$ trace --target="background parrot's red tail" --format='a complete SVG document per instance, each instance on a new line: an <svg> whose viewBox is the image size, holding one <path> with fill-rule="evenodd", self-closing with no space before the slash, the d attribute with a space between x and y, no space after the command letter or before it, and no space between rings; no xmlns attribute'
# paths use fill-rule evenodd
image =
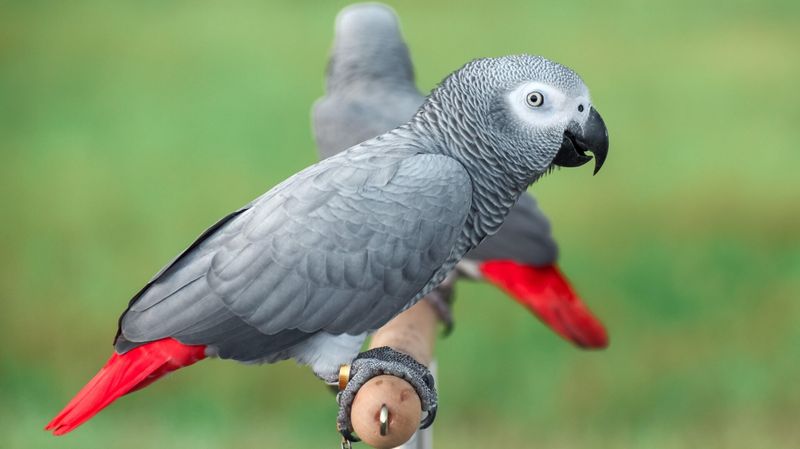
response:
<svg viewBox="0 0 800 449"><path fill-rule="evenodd" d="M534 267L507 260L495 260L481 264L480 269L485 279L497 285L506 291L519 302L533 312L553 330L564 338L583 348L605 348L608 344L608 338L603 325L588 309L582 302L563 275L556 266Z"/></svg>
<svg viewBox="0 0 800 449"><path fill-rule="evenodd" d="M191 346L182 344L176 340L168 338L148 343L133 349L121 355L115 353L106 364L79 392L66 406L45 428L55 435L62 435L71 431L92 417L119 397L146 386L172 371L192 364L205 358L205 346Z"/></svg>

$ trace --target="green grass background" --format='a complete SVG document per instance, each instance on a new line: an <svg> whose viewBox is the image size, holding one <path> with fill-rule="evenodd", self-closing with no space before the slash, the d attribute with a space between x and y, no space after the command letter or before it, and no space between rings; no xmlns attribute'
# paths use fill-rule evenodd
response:
<svg viewBox="0 0 800 449"><path fill-rule="evenodd" d="M589 304L609 326L612 343L607 351L586 353L567 345L491 286L459 284L456 332L438 345L441 406L435 434L437 448L491 447L590 448L800 448L800 174L800 94L800 2L770 0L622 2L521 0L477 3L409 1L395 2L416 63L419 85L426 90L471 58L523 52L542 54L575 68L586 81L611 133L611 153L602 173L592 178L591 169L561 170L534 187L562 245L562 265ZM41 428L109 356L117 318L128 300L151 275L209 224L315 160L308 107L322 92L322 78L335 15L344 2L270 1L1 2L0 7L0 386L0 448L224 448L337 447L334 400L307 369L289 363L259 367L212 360L182 371L113 405L76 433L56 439Z"/></svg>

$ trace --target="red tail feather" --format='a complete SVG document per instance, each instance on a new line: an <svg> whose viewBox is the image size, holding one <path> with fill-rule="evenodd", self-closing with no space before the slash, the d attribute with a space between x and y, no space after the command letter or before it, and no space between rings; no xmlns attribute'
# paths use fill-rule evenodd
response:
<svg viewBox="0 0 800 449"><path fill-rule="evenodd" d="M480 267L482 273L487 280L497 285L509 293L515 299L534 313L553 330L564 338L583 348L605 348L608 344L607 334L601 322L585 306L556 266L534 267L507 260L484 262Z"/></svg>
<svg viewBox="0 0 800 449"><path fill-rule="evenodd" d="M205 358L205 346L191 346L182 344L176 340L169 338L148 343L133 349L121 355L115 353L106 364L78 393L67 405L45 428L55 435L63 435L73 430L121 396L144 387L172 371L192 364Z"/></svg>

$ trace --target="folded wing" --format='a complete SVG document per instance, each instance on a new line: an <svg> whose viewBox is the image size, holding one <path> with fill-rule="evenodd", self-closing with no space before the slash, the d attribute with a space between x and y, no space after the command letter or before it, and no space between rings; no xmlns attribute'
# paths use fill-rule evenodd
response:
<svg viewBox="0 0 800 449"><path fill-rule="evenodd" d="M464 224L471 199L471 184L465 170L454 160L441 155L417 154L412 150L360 149L327 160L297 174L242 209L223 219L162 271L133 299L121 320L117 348L121 352L148 341L172 337L186 344L202 344L217 349L220 356L244 360L267 360L319 332L357 334L376 329L405 308L448 259Z"/></svg>

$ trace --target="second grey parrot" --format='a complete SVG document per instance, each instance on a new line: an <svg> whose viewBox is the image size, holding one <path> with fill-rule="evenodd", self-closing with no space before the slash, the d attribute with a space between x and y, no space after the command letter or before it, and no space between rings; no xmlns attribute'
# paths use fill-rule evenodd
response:
<svg viewBox="0 0 800 449"><path fill-rule="evenodd" d="M334 40L326 76L326 95L318 100L312 108L312 124L320 158L324 159L403 124L411 118L425 99L415 85L413 65L395 13L390 7L378 3L365 3L347 6L337 15ZM607 335L603 326L581 301L556 265L558 257L558 247L552 236L549 221L530 194L524 192L509 213L503 225L496 234L488 237L459 262L453 276L488 281L504 289L516 300L529 309L561 336L584 348L601 348L607 345ZM435 292L437 301L451 292L449 283Z"/></svg>
<svg viewBox="0 0 800 449"><path fill-rule="evenodd" d="M436 412L436 395L429 371L414 360L384 347L358 354L366 336L421 299L441 282L465 254L498 229L522 192L555 164L575 167L588 161L587 151L594 152L599 169L609 148L605 125L592 105L587 86L574 71L540 56L519 55L473 60L449 76L436 88L407 123L300 171L216 223L156 275L132 299L120 319L112 356L102 369L45 428L56 434L68 433L124 394L140 389L167 373L209 357L267 363L290 359L309 366L325 382L336 383L339 366L350 363L355 373L343 394L359 386L353 383L385 372L403 375L421 396L427 425ZM347 415L349 404L341 403L340 415Z"/></svg>

